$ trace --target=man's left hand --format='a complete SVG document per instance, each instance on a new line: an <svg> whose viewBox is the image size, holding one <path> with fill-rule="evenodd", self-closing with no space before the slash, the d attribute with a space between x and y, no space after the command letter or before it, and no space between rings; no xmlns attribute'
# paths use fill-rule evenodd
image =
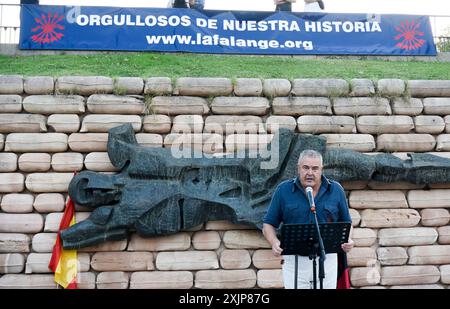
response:
<svg viewBox="0 0 450 309"><path fill-rule="evenodd" d="M342 248L345 252L349 252L354 246L354 241L351 239L349 239L347 243L343 243L341 246Z"/></svg>

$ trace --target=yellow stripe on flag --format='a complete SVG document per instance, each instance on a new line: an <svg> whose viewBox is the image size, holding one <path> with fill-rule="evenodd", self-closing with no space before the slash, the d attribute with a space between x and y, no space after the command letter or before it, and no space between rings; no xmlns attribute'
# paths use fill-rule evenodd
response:
<svg viewBox="0 0 450 309"><path fill-rule="evenodd" d="M59 262L57 268L55 272L55 282L62 286L63 288L67 288L71 283L76 282L77 272L78 266L77 253L77 249L70 250L66 250L62 249ZM70 226L75 224L75 217L74 215L70 223Z"/></svg>

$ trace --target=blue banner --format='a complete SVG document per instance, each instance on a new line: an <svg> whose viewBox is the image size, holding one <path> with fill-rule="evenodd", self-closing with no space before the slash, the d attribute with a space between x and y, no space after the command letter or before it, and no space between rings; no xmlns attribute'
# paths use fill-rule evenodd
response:
<svg viewBox="0 0 450 309"><path fill-rule="evenodd" d="M68 50L149 51L230 54L277 54L300 55L385 55L432 56L436 54L429 17L413 15L334 14L275 12L199 11L188 9L86 7L22 5L21 16L20 48L36 50Z"/></svg>

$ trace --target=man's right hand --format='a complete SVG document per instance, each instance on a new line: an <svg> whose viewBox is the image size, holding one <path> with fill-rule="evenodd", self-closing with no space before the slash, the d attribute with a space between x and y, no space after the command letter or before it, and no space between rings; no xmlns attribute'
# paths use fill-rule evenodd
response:
<svg viewBox="0 0 450 309"><path fill-rule="evenodd" d="M280 256L283 250L280 246L280 242L278 239L274 241L272 245L272 252L274 255L275 256Z"/></svg>
<svg viewBox="0 0 450 309"><path fill-rule="evenodd" d="M263 227L263 234L270 245L271 243L272 248L272 252L276 257L280 256L283 250L280 246L280 241L277 237L275 227L270 224L264 222Z"/></svg>

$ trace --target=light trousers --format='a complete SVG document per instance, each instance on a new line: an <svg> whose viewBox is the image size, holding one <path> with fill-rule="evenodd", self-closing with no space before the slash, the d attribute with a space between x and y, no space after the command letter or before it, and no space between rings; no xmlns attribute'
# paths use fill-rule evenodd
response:
<svg viewBox="0 0 450 309"><path fill-rule="evenodd" d="M313 289L313 260L311 260L306 256L298 256L298 274L297 289ZM338 262L336 253L332 253L330 254L326 254L326 258L324 263L325 275L323 282L323 289L336 289L337 281L337 268ZM286 289L294 289L295 267L295 255L283 255L284 261L282 268L284 285ZM319 272L319 256L316 259L316 275L317 289L320 289Z"/></svg>

